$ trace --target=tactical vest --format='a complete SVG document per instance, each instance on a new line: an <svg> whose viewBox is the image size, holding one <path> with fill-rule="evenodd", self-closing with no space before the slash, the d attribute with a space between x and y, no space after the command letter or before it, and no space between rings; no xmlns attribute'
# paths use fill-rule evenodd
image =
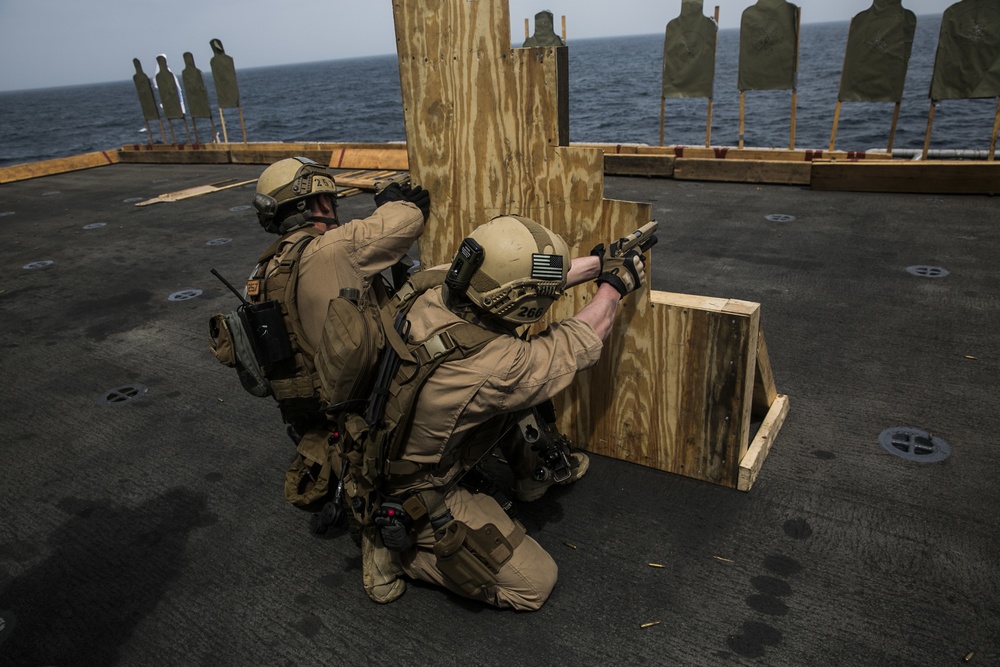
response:
<svg viewBox="0 0 1000 667"><path fill-rule="evenodd" d="M252 304L275 300L280 306L292 353L289 361L263 369L286 423L305 427L323 421L319 400L319 384L313 360L315 349L307 342L299 316L297 300L297 290L301 258L306 246L323 232L311 226L293 231L274 242L259 256L257 267L247 282L248 299Z"/></svg>
<svg viewBox="0 0 1000 667"><path fill-rule="evenodd" d="M381 500L380 490L394 478L419 472L419 467L399 459L413 423L416 403L427 380L441 363L474 355L501 333L467 322L459 322L425 340L409 340L406 316L419 295L443 283L446 270L428 270L416 274L392 296L385 299L381 307L374 308L363 300L355 303L339 298L332 302L315 362L320 380L322 397L328 413L338 425L338 441L332 443L342 464L341 474L344 492L357 521L364 525ZM377 364L367 375L358 369L345 370L348 366L373 362L360 360L359 344L366 339L383 342Z"/></svg>

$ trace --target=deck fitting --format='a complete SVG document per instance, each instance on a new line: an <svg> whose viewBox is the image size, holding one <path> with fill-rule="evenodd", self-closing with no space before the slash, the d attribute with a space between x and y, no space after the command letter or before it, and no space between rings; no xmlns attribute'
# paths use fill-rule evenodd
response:
<svg viewBox="0 0 1000 667"><path fill-rule="evenodd" d="M147 387L141 384L132 384L124 385L111 389L106 392L98 399L98 403L105 406L111 406L120 405L141 398L148 391Z"/></svg>
<svg viewBox="0 0 1000 667"><path fill-rule="evenodd" d="M947 442L922 430L909 427L895 427L884 430L879 436L879 442L884 449L891 454L912 461L924 463L933 463L942 461L951 456L951 447Z"/></svg>
<svg viewBox="0 0 1000 667"><path fill-rule="evenodd" d="M906 269L910 274L920 277L929 278L943 278L951 274L950 272L942 267L921 265L914 265L916 266L911 266Z"/></svg>
<svg viewBox="0 0 1000 667"><path fill-rule="evenodd" d="M196 298L202 294L203 290L193 289L183 290L171 294L168 298L169 301L184 301Z"/></svg>

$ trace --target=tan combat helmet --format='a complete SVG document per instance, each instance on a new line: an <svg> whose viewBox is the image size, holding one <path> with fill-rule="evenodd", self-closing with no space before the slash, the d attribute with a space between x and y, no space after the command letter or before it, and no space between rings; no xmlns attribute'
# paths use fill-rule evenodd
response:
<svg viewBox="0 0 1000 667"><path fill-rule="evenodd" d="M468 280L466 296L480 310L507 323L518 325L533 323L543 316L554 301L562 295L571 261L568 246L561 237L530 219L512 215L503 215L495 218L474 230L461 249L456 261L471 247L481 248L481 262Z"/></svg>
<svg viewBox="0 0 1000 667"><path fill-rule="evenodd" d="M305 157L294 157L281 160L266 168L257 181L256 192L253 202L261 226L270 233L284 234L310 224L310 212L305 198L325 192L335 198L336 188L334 178L325 167Z"/></svg>

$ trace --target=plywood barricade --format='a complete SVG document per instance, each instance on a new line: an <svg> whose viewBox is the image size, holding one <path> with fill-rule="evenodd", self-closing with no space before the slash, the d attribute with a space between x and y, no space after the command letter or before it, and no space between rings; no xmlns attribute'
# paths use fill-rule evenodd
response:
<svg viewBox="0 0 1000 667"><path fill-rule="evenodd" d="M448 262L461 241L475 226L503 213L525 214L562 235L575 254L584 254L599 242L611 242L650 220L651 205L603 199L603 150L568 146L567 47L510 48L508 3L459 0L394 0L393 5L411 177L432 193L432 213L420 244L421 262L426 266ZM556 400L562 429L589 451L735 488L749 489L786 412L788 399L777 396L760 329L759 304L644 291L625 300L600 362ZM577 287L551 310L552 319L563 319L578 311L593 296L593 283ZM763 419L756 441L750 443L751 419ZM757 407L754 411L755 381L758 377Z"/></svg>

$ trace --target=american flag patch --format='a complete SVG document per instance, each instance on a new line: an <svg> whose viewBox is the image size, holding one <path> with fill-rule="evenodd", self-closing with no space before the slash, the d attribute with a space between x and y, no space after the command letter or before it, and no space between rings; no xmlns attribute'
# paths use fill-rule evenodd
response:
<svg viewBox="0 0 1000 667"><path fill-rule="evenodd" d="M563 277L563 255L538 254L532 254L532 268L531 277L534 279L550 281L560 281Z"/></svg>

